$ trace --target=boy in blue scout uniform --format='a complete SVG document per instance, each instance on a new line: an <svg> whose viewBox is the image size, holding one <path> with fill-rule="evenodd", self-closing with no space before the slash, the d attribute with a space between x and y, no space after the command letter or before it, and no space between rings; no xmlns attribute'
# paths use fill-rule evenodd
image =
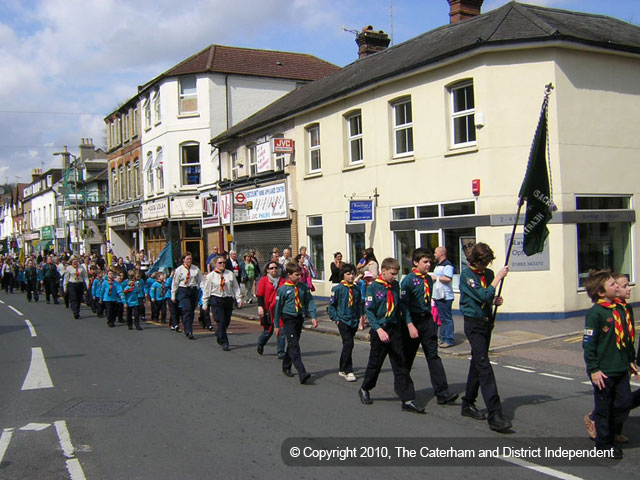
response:
<svg viewBox="0 0 640 480"><path fill-rule="evenodd" d="M278 289L277 294L274 315L275 332L277 337L282 327L287 341L287 347L282 365L283 374L290 377L295 375L291 372L292 363L296 368L301 385L307 383L311 376L306 370L301 358L301 353L299 345L299 341L305 314L311 315L313 328L318 327L316 306L308 286L300 281L301 275L301 266L291 262L286 264L287 281Z"/></svg>
<svg viewBox="0 0 640 480"><path fill-rule="evenodd" d="M118 288L122 291L125 287L127 283L126 274L123 269L118 272L116 279L116 284ZM121 323L125 323L124 314L124 297L118 300L117 312L118 322Z"/></svg>
<svg viewBox="0 0 640 480"><path fill-rule="evenodd" d="M502 416L502 407L493 370L488 356L491 334L494 324L492 317L492 305L502 305L503 299L495 296L497 284L508 274L508 267L501 268L496 276L487 266L495 259L492 249L486 244L481 242L474 245L468 257L469 265L462 270L460 280L460 308L464 318L464 331L471 348L471 358L465 393L462 399L462 415L478 420L485 420L487 416L476 408L475 401L480 388L488 411L488 423L491 430L506 434L511 428L511 422Z"/></svg>
<svg viewBox="0 0 640 480"><path fill-rule="evenodd" d="M129 331L133 329L133 323L135 323L136 330L141 330L139 313L138 309L140 296L140 283L135 270L130 270L128 276L128 281L122 284L122 290L124 297L124 305L127 315L127 322Z"/></svg>
<svg viewBox="0 0 640 480"><path fill-rule="evenodd" d="M146 298L148 294L148 289L146 286L146 281L142 277L142 272L139 270L135 270L136 276L136 283L138 290L138 317L140 321L146 322Z"/></svg>
<svg viewBox="0 0 640 480"><path fill-rule="evenodd" d="M360 321L363 310L363 302L360 288L353 283L356 273L356 269L354 265L346 263L341 266L339 274L341 282L333 287L328 309L330 318L335 321L342 339L342 350L340 358L339 369L338 375L353 383L357 379L353 371L352 353L354 345L354 337L358 327L363 328Z"/></svg>
<svg viewBox="0 0 640 480"><path fill-rule="evenodd" d="M370 397L370 392L376 385L379 374L385 359L389 355L394 377L394 389L402 401L402 411L424 414L424 408L420 408L415 405L415 389L406 364L402 334L402 328L404 306L400 301L399 285L396 280L400 267L398 261L393 258L385 258L381 265L381 274L369 286L366 293L365 309L367 317L371 326L370 336L371 350L363 382L359 391L360 401L367 406L373 403Z"/></svg>
<svg viewBox="0 0 640 480"><path fill-rule="evenodd" d="M638 370L635 364L635 351L634 347L635 333L633 324L618 307L615 301L618 294L618 285L609 270L591 271L584 284L586 291L594 304L586 315L583 342L584 359L594 391L594 417L596 429L595 449L611 450L614 459L621 459L624 455L619 446L614 442L615 436L620 434L631 407L631 395L629 379L629 372L637 374Z"/></svg>
<svg viewBox="0 0 640 480"><path fill-rule="evenodd" d="M107 319L107 323L109 327L115 327L115 322L118 312L119 306L119 302L123 300L123 296L122 291L118 283L115 279L116 273L115 269L108 269L107 278L103 281L101 290L99 295L100 301L104 306Z"/></svg>
<svg viewBox="0 0 640 480"><path fill-rule="evenodd" d="M98 270L97 275L93 282L91 289L91 294L96 309L96 313L98 318L103 318L104 310L104 304L100 300L100 295L102 290L102 286L104 281L104 270Z"/></svg>
<svg viewBox="0 0 640 480"><path fill-rule="evenodd" d="M403 329L405 346L405 356L408 370L411 370L418 349L421 344L425 355L431 381L437 401L441 405L451 403L457 399L458 395L449 391L445 371L441 360L438 354L438 329L431 312L433 281L429 274L433 258L429 251L423 248L418 248L413 252L412 257L414 267L410 273L404 277L401 283L401 300L405 306L406 321L407 329Z"/></svg>

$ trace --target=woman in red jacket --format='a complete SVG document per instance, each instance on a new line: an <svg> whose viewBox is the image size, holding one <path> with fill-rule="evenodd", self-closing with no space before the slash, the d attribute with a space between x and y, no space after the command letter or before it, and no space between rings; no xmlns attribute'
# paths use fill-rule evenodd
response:
<svg viewBox="0 0 640 480"><path fill-rule="evenodd" d="M258 354L262 355L264 347L273 334L273 319L276 300L276 295L277 289L286 281L278 273L278 262L270 260L265 269L266 274L260 280L257 287L258 311L260 323L263 327L263 331L258 338L257 350ZM277 337L277 356L279 360L285 356L285 347L286 341L281 329L280 333Z"/></svg>

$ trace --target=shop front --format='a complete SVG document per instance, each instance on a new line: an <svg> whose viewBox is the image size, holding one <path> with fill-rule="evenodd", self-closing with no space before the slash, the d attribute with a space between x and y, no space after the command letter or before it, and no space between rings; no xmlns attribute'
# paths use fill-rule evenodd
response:
<svg viewBox="0 0 640 480"><path fill-rule="evenodd" d="M142 203L141 212L141 224L144 240L142 244L146 250L149 261L152 262L157 258L166 245L169 237L167 220L169 217L169 198L164 198Z"/></svg>

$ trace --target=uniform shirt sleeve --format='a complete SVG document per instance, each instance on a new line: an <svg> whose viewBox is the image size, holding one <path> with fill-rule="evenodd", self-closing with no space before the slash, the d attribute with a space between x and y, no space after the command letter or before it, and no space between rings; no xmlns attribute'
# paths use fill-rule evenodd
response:
<svg viewBox="0 0 640 480"><path fill-rule="evenodd" d="M317 309L313 297L309 288L305 284L304 293L304 304L306 308L307 313L313 318L317 318Z"/></svg>
<svg viewBox="0 0 640 480"><path fill-rule="evenodd" d="M403 279L400 288L400 303L404 310L404 317L407 324L413 323L412 321L410 308L412 303L413 295L413 290L411 284L411 277L407 274Z"/></svg>
<svg viewBox="0 0 640 480"><path fill-rule="evenodd" d="M339 300L339 285L337 285L332 288L331 292L331 296L329 301L328 310L329 316L331 320L336 321L338 320L338 316L337 307Z"/></svg>
<svg viewBox="0 0 640 480"><path fill-rule="evenodd" d="M596 307L594 305L587 313L585 321L585 327L583 337L583 350L585 363L590 374L600 371L600 366L597 353L601 327L599 315Z"/></svg>
<svg viewBox="0 0 640 480"><path fill-rule="evenodd" d="M489 284L485 289L480 284L479 280L475 279L475 276L471 275L469 270L465 270L462 274L459 287L460 289L461 295L465 295L469 297L479 304L492 302L495 296L495 287Z"/></svg>
<svg viewBox="0 0 640 480"><path fill-rule="evenodd" d="M381 325L378 320L377 315L377 311L378 307L373 287L369 286L366 292L365 307L365 311L371 327L374 331L380 329Z"/></svg>

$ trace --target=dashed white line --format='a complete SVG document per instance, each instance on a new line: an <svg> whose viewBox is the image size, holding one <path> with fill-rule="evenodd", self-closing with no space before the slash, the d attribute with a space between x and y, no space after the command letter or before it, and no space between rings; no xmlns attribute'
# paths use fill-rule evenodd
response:
<svg viewBox="0 0 640 480"><path fill-rule="evenodd" d="M24 316L22 315L24 314L12 306L8 305L8 308L12 310L17 314L20 316Z"/></svg>
<svg viewBox="0 0 640 480"><path fill-rule="evenodd" d="M0 304L5 304L5 302L1 300L0 299Z"/></svg>
<svg viewBox="0 0 640 480"><path fill-rule="evenodd" d="M71 480L86 480L83 470L80 464L79 460L74 458L75 459L68 459L66 462L67 469L69 473Z"/></svg>
<svg viewBox="0 0 640 480"><path fill-rule="evenodd" d="M0 436L0 463L2 462L5 454L10 442L13 435L13 428L5 428Z"/></svg>
<svg viewBox="0 0 640 480"><path fill-rule="evenodd" d="M539 375L555 378L565 380L571 381L575 379L568 377L554 374L546 373L539 373Z"/></svg>
<svg viewBox="0 0 640 480"><path fill-rule="evenodd" d="M27 319L25 319L25 323L26 323L29 329L31 337L37 337L37 334L35 329L32 323Z"/></svg>
<svg viewBox="0 0 640 480"><path fill-rule="evenodd" d="M71 442L70 436L65 421L55 421L54 424L60 443L64 455L68 458L74 457L74 448Z"/></svg>
<svg viewBox="0 0 640 480"><path fill-rule="evenodd" d="M40 431L45 429L49 427L51 424L46 423L30 423L20 428L19 430L24 431Z"/></svg>
<svg viewBox="0 0 640 480"><path fill-rule="evenodd" d="M534 370L513 366L508 365L504 365L504 368L508 368L511 369L528 373L536 373Z"/></svg>
<svg viewBox="0 0 640 480"><path fill-rule="evenodd" d="M40 347L33 347L30 366L26 377L22 386L21 390L29 390L45 388L53 388L53 384L46 364L42 350Z"/></svg>
<svg viewBox="0 0 640 480"><path fill-rule="evenodd" d="M574 475L557 470L547 467L542 466L523 460L519 458L509 457L500 457L500 459L513 464L559 479L564 480L583 480L583 478L575 476Z"/></svg>

